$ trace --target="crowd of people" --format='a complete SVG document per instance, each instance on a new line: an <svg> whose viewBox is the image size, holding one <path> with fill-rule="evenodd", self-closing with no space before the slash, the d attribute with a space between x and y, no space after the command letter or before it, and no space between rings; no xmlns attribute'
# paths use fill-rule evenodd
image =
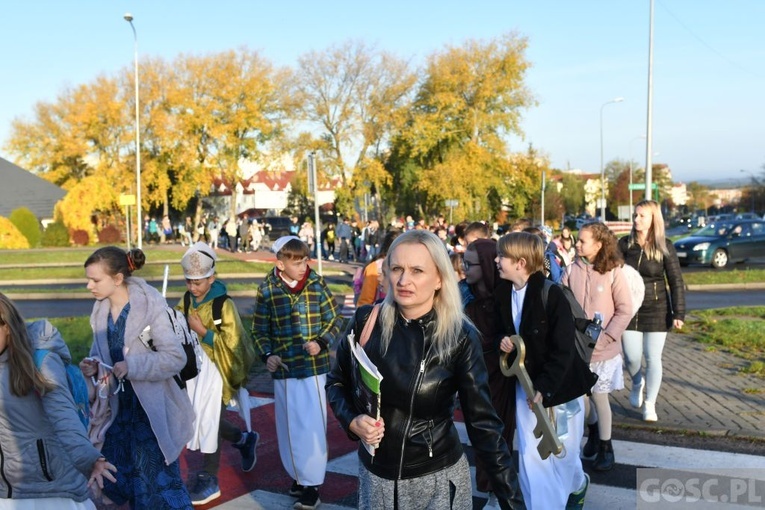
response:
<svg viewBox="0 0 765 510"><path fill-rule="evenodd" d="M2 382L0 498L37 505L18 508L188 509L221 497L218 476L221 448L232 448L240 453L242 472L256 468L259 433L229 420L225 406L236 401L246 414L246 382L252 363L259 358L273 378L278 449L282 465L293 481L289 491L298 510L311 510L319 506L327 465L327 410L329 406L350 440L359 442L358 508L473 508L470 468L454 423L458 405L476 457L476 489L490 494L485 508L582 508L590 482L581 458L594 458L592 470L605 471L614 468L609 394L624 389L624 365L631 379L631 404L641 408L645 421L655 421L661 377L661 354L668 330L682 327L685 314L682 275L671 243L666 240L661 212L655 201L637 203L631 234L619 240L603 223L590 223L581 229L577 240L566 227L554 238L550 228L519 220L506 234L480 221L449 227L441 216L429 227L408 217L383 229L376 220L362 226L348 218L321 231L327 257L361 262L356 315L345 325L328 284L308 264L314 254L304 223L272 242L275 264L258 289L249 331L216 273L216 233L228 230L214 218L200 230L187 219L183 232L188 249L180 262L188 291L176 306L198 343L192 355L185 351L163 295L133 273L146 264L145 252L109 246L95 250L84 263L87 287L95 299L90 321L94 338L87 358L73 361L64 341L49 323L44 332L25 322L12 302L0 293L0 378ZM360 347L381 374L379 414L370 414L359 398L356 353ZM588 319L597 319L592 357L586 359L577 351L576 319L565 293L570 291ZM563 451L541 455L535 435L541 405ZM83 426L66 369L77 365L87 384L88 424ZM506 376L502 365L522 356L530 383ZM181 455L202 455L201 469L182 480L179 461ZM177 377L192 356L199 374L185 382ZM644 295L636 296L629 283L632 272L644 281ZM240 224L235 218L228 239L248 233ZM518 439L518 466L512 457L513 437ZM40 349L51 354L36 363Z"/></svg>

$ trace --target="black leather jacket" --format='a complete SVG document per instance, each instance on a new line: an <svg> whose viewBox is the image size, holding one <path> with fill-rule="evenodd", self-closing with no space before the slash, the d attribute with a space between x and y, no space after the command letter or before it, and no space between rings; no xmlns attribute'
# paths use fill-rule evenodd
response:
<svg viewBox="0 0 765 510"><path fill-rule="evenodd" d="M390 344L385 355L380 355L381 327L379 319L365 347L367 354L383 375L381 412L385 425L385 435L373 458L360 444L359 455L365 467L375 475L388 479L408 479L433 473L455 464L463 454L462 444L453 422L455 395L459 394L462 411L473 449L485 464L493 488L502 508L523 508L517 484L517 475L507 446L501 435L503 425L492 405L479 335L474 327L465 322L459 341L450 353L448 362L444 363L433 356L432 337L436 319L435 312L431 311L421 318L409 321L398 315ZM349 431L350 422L362 412L355 408L351 391L351 364L347 333L354 329L357 340L372 306L365 306L358 310L338 344L336 359L327 380L327 397L335 415L352 440L359 439Z"/></svg>

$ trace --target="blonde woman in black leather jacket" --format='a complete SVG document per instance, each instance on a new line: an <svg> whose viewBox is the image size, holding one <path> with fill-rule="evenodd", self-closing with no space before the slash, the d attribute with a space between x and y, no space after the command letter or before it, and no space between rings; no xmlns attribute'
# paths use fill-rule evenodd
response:
<svg viewBox="0 0 765 510"><path fill-rule="evenodd" d="M392 245L385 262L390 286L370 338L364 349L383 376L382 387L381 419L376 421L354 405L349 346L345 336L339 341L336 361L326 383L328 400L337 418L351 439L378 446L373 458L360 443L359 509L473 509L469 466L453 421L455 396L459 395L467 431L476 455L482 459L501 507L505 509L524 508L517 484L517 474L502 433L503 426L492 405L479 334L464 316L454 271L442 242L432 232L413 230L400 235ZM357 340L371 310L367 305L357 312L346 333L353 331Z"/></svg>

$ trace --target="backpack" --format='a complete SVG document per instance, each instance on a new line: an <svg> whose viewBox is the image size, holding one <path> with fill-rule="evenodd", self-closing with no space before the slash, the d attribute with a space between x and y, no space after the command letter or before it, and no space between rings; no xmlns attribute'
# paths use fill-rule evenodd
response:
<svg viewBox="0 0 765 510"><path fill-rule="evenodd" d="M580 357L585 363L589 364L599 335L601 327L596 323L588 318L570 288L555 283L546 278L542 292L542 301L544 306L547 306L549 291L550 287L555 286L561 290L567 301L574 319L575 331L575 343L577 351Z"/></svg>
<svg viewBox="0 0 765 510"><path fill-rule="evenodd" d="M358 267L355 272L352 280L353 284L354 296L356 302L360 295L361 290L363 285L364 277L364 272L365 266L363 265Z"/></svg>
<svg viewBox="0 0 765 510"><path fill-rule="evenodd" d="M181 389L187 388L185 382L196 377L199 373L201 368L201 357L199 340L197 334L189 328L188 322L185 315L180 311L170 307L166 307L166 312L171 323L177 339L182 346L186 357L186 363L179 373L174 376L175 381ZM150 326L147 326L139 336L144 345L150 349L156 351L151 334Z"/></svg>
<svg viewBox="0 0 765 510"><path fill-rule="evenodd" d="M90 414L89 407L88 388L80 368L62 360L64 363L65 371L69 390L73 399L78 416L87 432L88 429ZM53 351L45 349L37 349L34 353L34 361L38 371L41 369L44 358Z"/></svg>
<svg viewBox="0 0 765 510"><path fill-rule="evenodd" d="M226 294L215 297L212 302L212 311L213 321L219 333L221 331L222 315L223 304L227 299L231 299L229 295ZM191 303L191 295L189 291L186 291L183 298L183 311L184 317L188 317L188 313Z"/></svg>

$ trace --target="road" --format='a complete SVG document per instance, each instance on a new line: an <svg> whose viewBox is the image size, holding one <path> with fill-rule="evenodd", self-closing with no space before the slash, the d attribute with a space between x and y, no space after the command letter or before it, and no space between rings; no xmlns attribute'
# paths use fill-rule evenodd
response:
<svg viewBox="0 0 765 510"><path fill-rule="evenodd" d="M597 473L591 470L592 461L583 461L584 470L591 475L591 485L586 498L586 508L593 510L634 509L640 496L636 490L638 478L644 480L650 476L658 480L652 487L670 480L688 480L694 477L713 481L711 494L742 504L761 506L761 497L765 496L765 476L762 457L757 454L716 451L710 447L690 448L680 445L652 444L647 441L636 442L615 437L614 442L617 464L611 472ZM270 395L251 396L253 425L262 436L258 452L258 464L252 473L246 474L238 470L239 460L230 448L222 450L220 479L223 496L206 507L224 510L290 510L296 500L286 494L291 481L279 462L272 408L274 403ZM343 510L356 508L358 485L358 460L355 443L349 441L330 412L328 419L328 437L331 445L326 479L322 489L322 510ZM463 423L457 420L456 425L474 475L474 454ZM486 494L473 490L473 510L481 509L486 501ZM675 507L669 504L676 493L666 493L663 508ZM746 482L746 492L730 480L737 477ZM195 459L187 453L183 460L192 465ZM661 505L644 506L647 501L641 501L641 507L660 509ZM664 468L664 472L650 472L645 468ZM657 503L662 501L662 495L655 494ZM718 504L707 508L729 508Z"/></svg>
<svg viewBox="0 0 765 510"><path fill-rule="evenodd" d="M688 311L732 306L752 306L765 305L765 290L738 290L736 291L690 291L686 293L686 303ZM60 317L89 315L92 309L93 301L89 299L67 299L65 300L16 300L17 306L25 318L53 317ZM250 297L234 297L240 313L250 315L254 303L254 298ZM176 301L172 298L169 304L175 305Z"/></svg>

